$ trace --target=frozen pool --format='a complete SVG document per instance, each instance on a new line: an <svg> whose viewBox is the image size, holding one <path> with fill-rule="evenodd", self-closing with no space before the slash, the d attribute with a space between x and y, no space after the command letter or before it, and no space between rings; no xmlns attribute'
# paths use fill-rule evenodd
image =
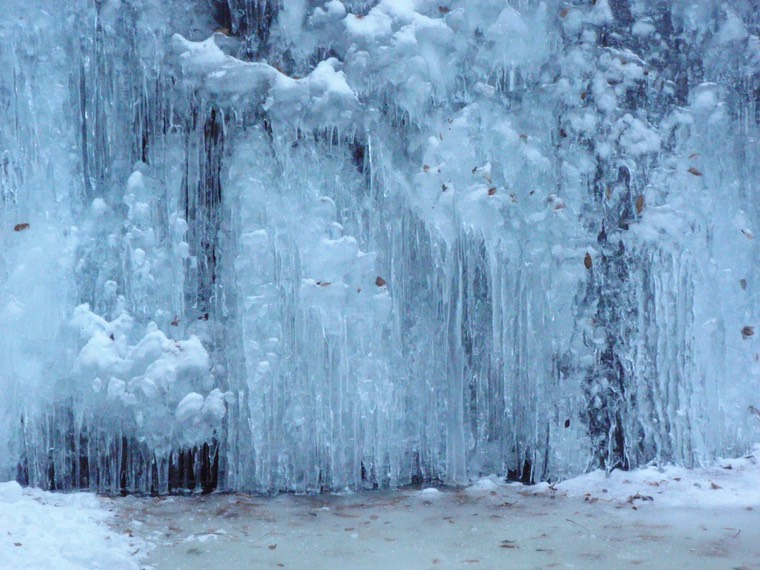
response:
<svg viewBox="0 0 760 570"><path fill-rule="evenodd" d="M606 498L602 491L582 497L563 496L550 489L540 494L519 485L500 485L486 480L471 488L456 490L411 490L308 497L288 495L266 498L238 494L142 499L130 498L114 501L119 528L157 544L144 561L144 566L158 569L261 568L599 568L760 568L760 527L754 507L665 507L643 491L629 500Z"/></svg>

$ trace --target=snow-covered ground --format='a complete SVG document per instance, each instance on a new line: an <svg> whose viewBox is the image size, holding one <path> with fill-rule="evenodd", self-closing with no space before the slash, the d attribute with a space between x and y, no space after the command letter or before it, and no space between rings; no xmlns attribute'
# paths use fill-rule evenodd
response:
<svg viewBox="0 0 760 570"><path fill-rule="evenodd" d="M760 445L748 456L722 461L710 469L650 468L630 472L592 473L554 485L543 484L527 487L490 476L466 488L383 491L339 495L258 497L238 494L150 498L106 498L83 493L62 495L21 488L15 483L0 483L0 569L148 568L161 569L207 568L225 564L227 568L339 568L359 565L363 568L457 568L461 567L570 568L760 568L760 463Z"/></svg>
<svg viewBox="0 0 760 570"><path fill-rule="evenodd" d="M15 482L0 483L0 567L4 570L68 570L91 569L130 570L140 568L138 561L147 546L138 538L127 532L115 532L108 524L113 520L116 501L88 493L56 494L30 488L23 489Z"/></svg>

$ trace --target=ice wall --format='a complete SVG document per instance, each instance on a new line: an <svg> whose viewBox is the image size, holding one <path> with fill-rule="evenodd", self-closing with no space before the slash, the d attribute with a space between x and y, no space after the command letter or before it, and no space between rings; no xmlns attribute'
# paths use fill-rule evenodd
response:
<svg viewBox="0 0 760 570"><path fill-rule="evenodd" d="M395 486L428 479L456 484L493 471L522 480L555 480L593 468L628 468L650 462L691 465L745 449L758 438L758 359L757 208L760 41L753 2L614 0L584 2L392 0L364 1L257 0L5 2L0 27L0 103L0 388L0 470L42 487L154 492L203 487L276 492Z"/></svg>

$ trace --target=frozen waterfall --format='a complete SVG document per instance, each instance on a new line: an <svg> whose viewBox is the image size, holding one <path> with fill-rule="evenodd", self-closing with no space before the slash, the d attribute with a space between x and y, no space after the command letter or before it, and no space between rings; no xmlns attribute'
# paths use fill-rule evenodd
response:
<svg viewBox="0 0 760 570"><path fill-rule="evenodd" d="M649 463L705 464L718 454L741 453L760 437L760 128L760 13L754 0L206 0L0 0L0 449L0 476L43 488L162 493L184 489L311 492L399 486L427 480L459 485L489 472L524 481L560 480L594 468L625 469Z"/></svg>

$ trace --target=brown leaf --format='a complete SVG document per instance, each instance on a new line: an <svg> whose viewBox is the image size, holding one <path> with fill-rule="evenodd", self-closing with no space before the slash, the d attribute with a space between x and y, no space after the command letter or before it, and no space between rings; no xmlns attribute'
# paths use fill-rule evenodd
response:
<svg viewBox="0 0 760 570"><path fill-rule="evenodd" d="M324 281L318 281L315 283L321 287L326 287L332 284L330 283L332 282Z"/></svg>
<svg viewBox="0 0 760 570"><path fill-rule="evenodd" d="M693 159L701 155L698 154L700 153L691 153L688 158L691 159Z"/></svg>
<svg viewBox="0 0 760 570"><path fill-rule="evenodd" d="M423 170L426 174L427 173L430 171L430 166L426 164L424 164L423 166Z"/></svg>
<svg viewBox="0 0 760 570"><path fill-rule="evenodd" d="M19 223L14 226L14 231L19 232L29 229L30 225L29 223Z"/></svg>
<svg viewBox="0 0 760 570"><path fill-rule="evenodd" d="M585 254L584 261L584 265L587 270L591 270L591 269L593 265L593 261L591 256L588 252Z"/></svg>
<svg viewBox="0 0 760 570"><path fill-rule="evenodd" d="M497 188L496 187L492 187L488 189L488 195L491 196L495 195L497 190Z"/></svg>
<svg viewBox="0 0 760 570"><path fill-rule="evenodd" d="M569 8L563 8L559 13L560 18L565 18L567 15L569 11Z"/></svg>
<svg viewBox="0 0 760 570"><path fill-rule="evenodd" d="M605 190L605 194L606 198L608 201L611 200L613 192L612 189L612 187L608 185Z"/></svg>
<svg viewBox="0 0 760 570"><path fill-rule="evenodd" d="M746 238L750 240L754 239L754 234L749 230L745 229L741 229L742 234L744 234Z"/></svg>
<svg viewBox="0 0 760 570"><path fill-rule="evenodd" d="M386 282L382 277L378 276L376 279L375 283L377 287L382 287L386 286Z"/></svg>
<svg viewBox="0 0 760 570"><path fill-rule="evenodd" d="M14 542L14 546L18 547L22 546L22 543L18 542Z"/></svg>
<svg viewBox="0 0 760 570"><path fill-rule="evenodd" d="M179 326L179 318L176 314L173 320L172 320L170 324L175 327Z"/></svg>
<svg viewBox="0 0 760 570"><path fill-rule="evenodd" d="M439 5L438 8L439 13L444 14L446 14L450 12L450 8L447 7L442 5Z"/></svg>
<svg viewBox="0 0 760 570"><path fill-rule="evenodd" d="M743 278L739 280L739 283L742 289L745 290L746 290L747 286L747 280L744 278Z"/></svg>
<svg viewBox="0 0 760 570"><path fill-rule="evenodd" d="M447 191L449 187L446 183L442 184L441 188L443 192Z"/></svg>
<svg viewBox="0 0 760 570"><path fill-rule="evenodd" d="M752 326L744 326L741 330L741 334L744 339L746 339L753 336L754 334L754 327Z"/></svg>
<svg viewBox="0 0 760 570"><path fill-rule="evenodd" d="M216 33L219 33L229 37L230 34L230 30L227 28L223 27L215 30Z"/></svg>
<svg viewBox="0 0 760 570"><path fill-rule="evenodd" d="M690 167L687 171L693 175L696 176L700 177L703 175L701 171L694 167Z"/></svg>
<svg viewBox="0 0 760 570"><path fill-rule="evenodd" d="M723 488L719 485L713 482L711 482L711 489L716 490L721 489Z"/></svg>
<svg viewBox="0 0 760 570"><path fill-rule="evenodd" d="M647 501L654 501L653 497L645 495L641 495L638 491L635 495L630 496L627 498L627 502L633 504L634 501L639 500L646 502Z"/></svg>
<svg viewBox="0 0 760 570"><path fill-rule="evenodd" d="M635 203L636 209L637 214L641 215L646 206L646 202L643 194L638 196Z"/></svg>
<svg viewBox="0 0 760 570"><path fill-rule="evenodd" d="M277 548L277 544L270 544L269 546L268 544L268 549L271 550L275 550Z"/></svg>
<svg viewBox="0 0 760 570"><path fill-rule="evenodd" d="M759 419L760 419L760 410L759 410L753 406L749 406L748 410Z"/></svg>
<svg viewBox="0 0 760 570"><path fill-rule="evenodd" d="M567 132L562 128L560 128L559 133L560 137L565 138L568 136Z"/></svg>
<svg viewBox="0 0 760 570"><path fill-rule="evenodd" d="M580 95L580 99L583 100L585 100L587 96L587 92L586 91L582 91Z"/></svg>

